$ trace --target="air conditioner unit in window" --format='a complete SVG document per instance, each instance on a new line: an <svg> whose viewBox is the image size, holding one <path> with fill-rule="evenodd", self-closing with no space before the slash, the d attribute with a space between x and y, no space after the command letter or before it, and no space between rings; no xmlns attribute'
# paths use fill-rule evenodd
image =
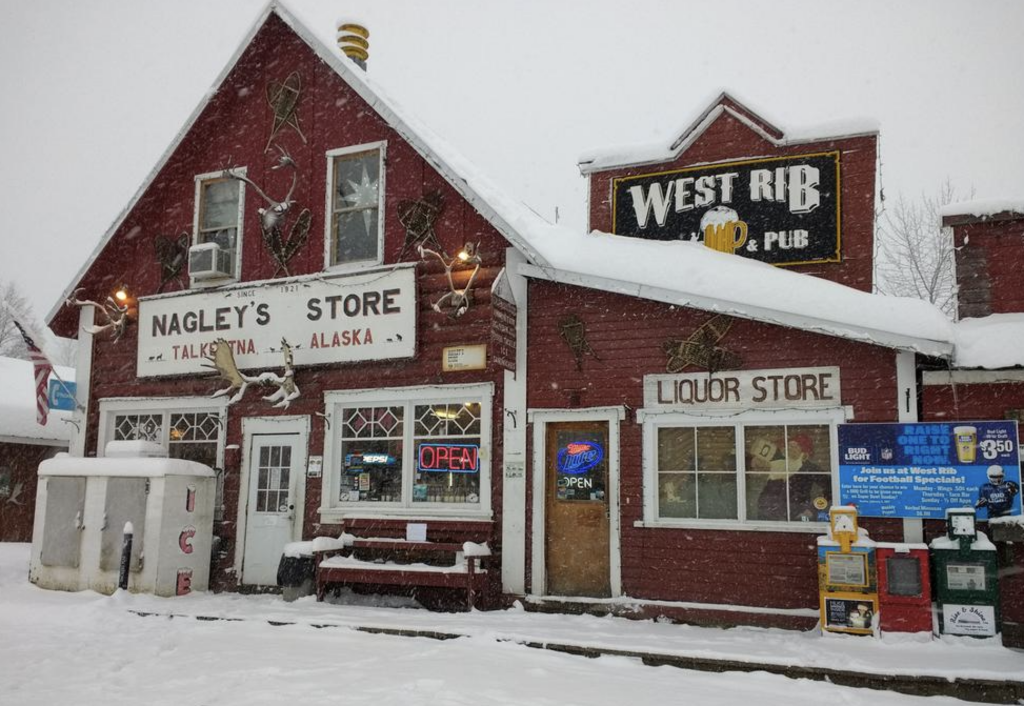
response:
<svg viewBox="0 0 1024 706"><path fill-rule="evenodd" d="M217 243L211 242L192 246L189 251L189 274L195 280L231 277L234 276L231 253L222 250Z"/></svg>

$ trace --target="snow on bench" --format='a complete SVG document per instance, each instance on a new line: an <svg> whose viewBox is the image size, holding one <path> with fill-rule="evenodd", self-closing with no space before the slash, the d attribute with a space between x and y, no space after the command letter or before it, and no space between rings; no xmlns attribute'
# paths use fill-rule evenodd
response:
<svg viewBox="0 0 1024 706"><path fill-rule="evenodd" d="M322 602L331 584L365 584L448 588L466 591L468 610L473 608L476 595L483 587L487 571L479 566L479 560L492 554L486 543L465 542L461 544L390 538L363 538L343 535L342 547L334 546L314 550L316 577L317 600ZM448 557L450 564L429 563L412 560L425 558L440 562Z"/></svg>

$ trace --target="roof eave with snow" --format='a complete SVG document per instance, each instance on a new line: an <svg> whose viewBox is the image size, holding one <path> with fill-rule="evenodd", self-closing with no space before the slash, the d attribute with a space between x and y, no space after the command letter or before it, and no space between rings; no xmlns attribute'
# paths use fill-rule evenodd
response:
<svg viewBox="0 0 1024 706"><path fill-rule="evenodd" d="M954 348L952 342L910 336L891 330L847 325L836 321L688 292L654 286L635 281L620 280L564 269L536 266L526 262L518 267L519 273L532 278L631 296L683 307L689 307L715 313L812 332L944 359L952 358Z"/></svg>
<svg viewBox="0 0 1024 706"><path fill-rule="evenodd" d="M377 89L371 87L348 60L330 50L294 15L278 0L272 0L262 10L202 100L187 120L132 198L120 213L46 316L47 324L51 323L92 266L186 137L270 16L274 13L299 36L323 62L330 67L436 170L504 237L531 260L546 265L542 256L509 223L520 214L512 214L490 202L480 192L498 193L482 175L466 165L457 168L452 161L464 161L447 145L441 149L422 133L427 131L423 125L413 130L410 119Z"/></svg>
<svg viewBox="0 0 1024 706"><path fill-rule="evenodd" d="M741 122L765 140L777 147L784 147L810 143L828 142L866 136L878 136L879 130L875 120L846 121L831 134L826 133L827 126L791 131L787 134L761 117L724 91L694 120L681 131L667 145L664 140L653 144L593 150L579 158L578 167L583 175L611 169L641 167L674 161L690 148L711 125L723 115L728 114Z"/></svg>

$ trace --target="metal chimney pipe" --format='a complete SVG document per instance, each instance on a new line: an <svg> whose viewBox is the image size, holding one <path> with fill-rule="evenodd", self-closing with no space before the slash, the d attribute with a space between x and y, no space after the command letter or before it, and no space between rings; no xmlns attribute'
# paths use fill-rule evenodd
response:
<svg viewBox="0 0 1024 706"><path fill-rule="evenodd" d="M340 23L337 29L337 43L342 52L361 68L365 71L367 67L369 42L368 43L369 32L364 26L352 23Z"/></svg>

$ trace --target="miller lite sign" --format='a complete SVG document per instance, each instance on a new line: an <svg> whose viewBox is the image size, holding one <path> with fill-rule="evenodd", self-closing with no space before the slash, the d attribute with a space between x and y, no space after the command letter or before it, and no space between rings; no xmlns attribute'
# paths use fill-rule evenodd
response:
<svg viewBox="0 0 1024 706"><path fill-rule="evenodd" d="M585 473L600 464L604 457L604 450L601 445L593 441L579 441L568 443L558 451L557 460L557 468L559 473L569 475L577 475Z"/></svg>

